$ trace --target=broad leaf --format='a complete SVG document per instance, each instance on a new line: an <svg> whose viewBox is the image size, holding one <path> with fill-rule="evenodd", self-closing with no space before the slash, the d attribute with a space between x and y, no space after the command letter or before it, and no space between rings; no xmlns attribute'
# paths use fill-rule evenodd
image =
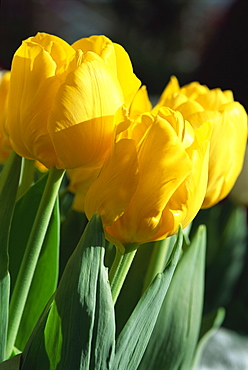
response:
<svg viewBox="0 0 248 370"><path fill-rule="evenodd" d="M201 226L192 242L183 255L177 267L162 307L148 346L139 368L143 370L162 369L170 370L179 369L189 370L190 366L195 350L198 339L200 329L202 314L204 283L205 259L205 251L206 237L205 228Z"/></svg>
<svg viewBox="0 0 248 370"><path fill-rule="evenodd" d="M183 237L181 229L178 234L178 238L173 251L171 260L163 273L158 274L141 298L132 314L118 337L116 344L116 353L113 366L113 369L118 369L133 370L137 369L145 350L155 325L162 304L173 276L177 264L180 257Z"/></svg>
<svg viewBox="0 0 248 370"><path fill-rule="evenodd" d="M58 277L59 238L59 226L60 220L59 215L58 202L53 212L37 265L31 286L15 344L22 351L35 325L47 302L56 289ZM47 180L47 176L44 177L32 186L16 204L11 230L10 241L10 269L12 290L15 283L23 255L26 247L33 223Z"/></svg>
<svg viewBox="0 0 248 370"><path fill-rule="evenodd" d="M136 254L121 290L121 293L118 298L115 306L116 324L117 336L123 328L142 295L144 291L144 284L149 270L150 264L154 254L155 248L162 247L164 250L164 245L166 244L167 253L163 257L161 262L161 255L160 258L160 263L161 269L159 272L163 271L166 265L167 261L166 256L170 257L171 253L176 241L177 235L175 235L160 241L150 242L139 246L138 250Z"/></svg>
<svg viewBox="0 0 248 370"><path fill-rule="evenodd" d="M8 251L10 227L12 219L15 203L19 180L21 165L21 158L13 152L4 167L0 177L0 223L1 227L0 232L0 362L5 359L6 337L7 333L8 317L9 296L10 288L10 282L8 270L9 258Z"/></svg>
<svg viewBox="0 0 248 370"><path fill-rule="evenodd" d="M47 302L54 292L56 290L58 278L59 244L59 229L60 223L59 206L57 201L53 212L42 248L33 279L21 322L16 341L16 346L21 350L23 350L26 344L28 339L32 332Z"/></svg>
<svg viewBox="0 0 248 370"><path fill-rule="evenodd" d="M115 334L114 307L106 269L103 264L104 250L104 237L100 217L94 216L89 223L76 249L68 262L56 292L24 350L22 370L39 369L61 370L68 369L86 370L87 369L102 370L110 368L114 353L114 338Z"/></svg>

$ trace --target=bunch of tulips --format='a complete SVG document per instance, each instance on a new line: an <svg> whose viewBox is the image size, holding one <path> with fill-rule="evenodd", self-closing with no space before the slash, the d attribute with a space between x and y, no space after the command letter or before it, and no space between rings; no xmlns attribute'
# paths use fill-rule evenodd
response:
<svg viewBox="0 0 248 370"><path fill-rule="evenodd" d="M58 37L43 32L24 41L14 54L11 70L1 74L0 91L0 159L3 165L0 180L0 218L2 225L0 232L0 357L4 366L17 369L68 370L197 369L204 338L212 328L213 322L200 337L204 288L206 233L204 226L199 227L192 241L188 234L190 226L200 209L212 207L229 194L243 166L247 137L247 115L242 105L234 100L232 92L209 88L195 81L181 87L176 77L172 76L156 105L152 106L146 89L134 73L129 56L123 47L102 36L85 37L71 45ZM214 315L220 326L223 312ZM77 215L77 221L70 219L72 214ZM74 242L74 230L79 238Z"/></svg>

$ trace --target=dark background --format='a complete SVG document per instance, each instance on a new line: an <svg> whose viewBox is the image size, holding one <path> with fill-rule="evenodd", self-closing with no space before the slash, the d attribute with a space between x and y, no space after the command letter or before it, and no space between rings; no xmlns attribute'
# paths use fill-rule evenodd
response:
<svg viewBox="0 0 248 370"><path fill-rule="evenodd" d="M212 88L232 89L237 100L247 107L248 95L247 91L248 73L247 69L248 61L248 9L247 0L208 0L204 1L188 0L85 0L2 0L0 16L1 37L0 42L0 67L9 70L14 52L23 40L39 31L58 35L70 43L93 34L104 34L116 42L120 43L129 52L136 74L148 88L150 95L157 96L161 93L173 73L179 78L181 85L196 79Z"/></svg>

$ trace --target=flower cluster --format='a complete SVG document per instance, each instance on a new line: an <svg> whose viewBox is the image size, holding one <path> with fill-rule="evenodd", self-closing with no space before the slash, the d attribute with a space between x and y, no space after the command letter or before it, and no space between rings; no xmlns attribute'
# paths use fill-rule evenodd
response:
<svg viewBox="0 0 248 370"><path fill-rule="evenodd" d="M8 98L8 107L0 107L5 114L0 123L5 122L5 136L16 153L26 158L39 161L48 168L67 169L70 181L69 190L75 193L74 209L85 212L89 219L95 212L101 215L107 238L123 251L127 246L162 239L177 232L180 223L184 228L192 221L201 207L210 207L225 197L231 190L242 168L247 136L247 115L243 107L233 99L232 91L211 90L197 82L181 87L176 78L172 77L155 107L151 106L146 89L135 75L128 55L122 47L103 36L94 36L80 40L71 45L57 37L47 34L40 33L24 41L13 57Z"/></svg>

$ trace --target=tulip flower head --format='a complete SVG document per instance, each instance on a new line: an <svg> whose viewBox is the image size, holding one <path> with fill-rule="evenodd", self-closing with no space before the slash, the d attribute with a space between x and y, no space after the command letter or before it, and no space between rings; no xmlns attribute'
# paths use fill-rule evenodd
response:
<svg viewBox="0 0 248 370"><path fill-rule="evenodd" d="M96 212L101 215L107 238L119 247L122 252L131 245L135 245L154 240L159 240L176 233L180 223L184 228L190 223L197 213L201 206L206 192L209 154L209 143L211 132L211 124L207 123L195 131L180 113L167 108L161 108L157 114L146 113L141 116L138 121L132 121L127 129L117 136L112 150L109 154L99 175L88 191L85 202L85 211L88 219Z"/></svg>
<svg viewBox="0 0 248 370"><path fill-rule="evenodd" d="M165 89L157 105L154 109L155 111L162 106L166 106L179 111L183 114L184 118L190 122L194 128L200 127L204 122L208 121L212 123L212 132L210 149L208 183L207 192L203 204L203 208L210 207L226 197L232 188L242 168L247 140L247 115L243 106L233 99L233 95L231 91L222 91L218 88L211 90L207 87L196 82L193 82L180 88L176 77L172 77L169 83Z"/></svg>
<svg viewBox="0 0 248 370"><path fill-rule="evenodd" d="M38 34L25 40L16 52L13 59L11 71L9 106L6 127L13 149L20 155L29 159L37 159L48 168L55 166L59 168L73 168L92 165L104 160L112 141L112 135L114 127L113 118L116 111L123 103L129 104L140 85L139 81L133 72L131 63L128 55L120 45L112 43L109 39L103 36L93 36L89 38L80 40L71 45L58 37L43 33Z"/></svg>

